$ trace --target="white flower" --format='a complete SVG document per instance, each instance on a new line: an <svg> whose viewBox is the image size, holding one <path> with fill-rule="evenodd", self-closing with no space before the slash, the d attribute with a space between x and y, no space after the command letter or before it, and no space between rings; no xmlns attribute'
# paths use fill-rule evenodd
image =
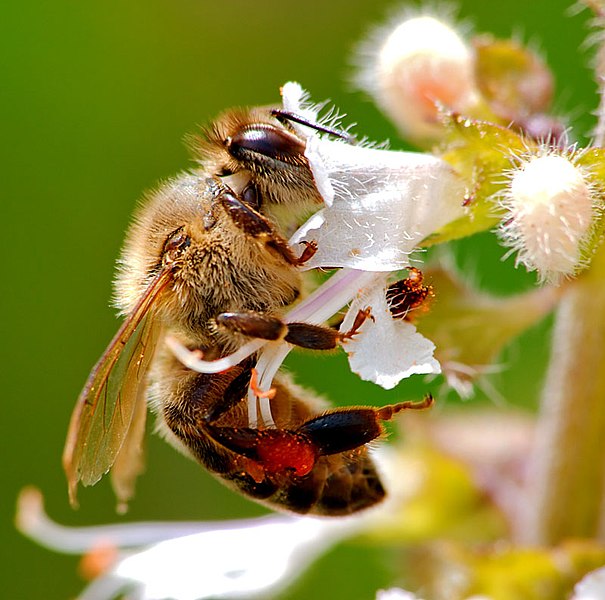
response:
<svg viewBox="0 0 605 600"><path fill-rule="evenodd" d="M284 516L272 516L267 518L243 521L234 526L224 528L215 522L213 530L160 542L145 550L124 558L114 569L113 576L128 581L138 582L142 589L143 597L150 600L162 600L166 598L177 600L196 600L204 598L246 597L286 585L314 558L339 539L349 528L342 522Z"/></svg>
<svg viewBox="0 0 605 600"><path fill-rule="evenodd" d="M220 598L265 597L290 584L314 560L334 544L368 526L373 518L371 510L358 516L332 519L280 515L226 522L139 523L73 528L62 526L51 521L44 511L41 493L31 488L23 491L18 502L17 525L21 532L40 544L56 551L73 554L84 554L100 547L115 548L115 560L103 574L92 582L78 600L111 600L127 593L127 597L142 600L200 600L206 598Z"/></svg>
<svg viewBox="0 0 605 600"><path fill-rule="evenodd" d="M54 551L69 554L84 555L84 561L94 564L93 580L77 600L108 600L125 597L140 600L200 600L206 598L265 598L292 584L318 557L343 539L384 526L398 514L403 504L416 493L422 478L410 475L409 464L402 476L401 455L396 450L372 449L372 454L389 492L386 500L379 505L351 516L331 518L274 514L258 518L208 522L140 522L84 527L66 527L52 521L45 513L42 495L37 489L27 488L22 491L17 502L16 526L20 532L42 546ZM102 561L95 560L101 554Z"/></svg>
<svg viewBox="0 0 605 600"><path fill-rule="evenodd" d="M536 270L542 281L557 282L561 279L573 275L584 266L583 254L584 246L590 237L596 211L594 197L591 187L582 168L574 164L570 157L546 151L526 159L510 175L510 183L500 202L506 212L500 227L500 234L505 244L511 247L511 252L517 252L516 262L525 265L528 270Z"/></svg>
<svg viewBox="0 0 605 600"><path fill-rule="evenodd" d="M317 243L318 251L303 268L307 269L327 265L373 271L394 271L410 265L410 255L424 238L444 225L462 216L463 211L460 199L463 193L460 182L449 165L440 159L428 154L389 151L351 145L344 142L314 137L307 142L306 155L326 204L325 208L310 219L292 239L292 243L313 239Z"/></svg>
<svg viewBox="0 0 605 600"><path fill-rule="evenodd" d="M440 372L440 365L433 355L435 345L417 332L415 327L408 321L392 318L386 299L384 287L376 287L365 294L359 296L353 301L340 329L342 333L350 330L357 312L371 305L372 320L367 318L359 330L359 335L342 343L349 356L351 369L363 379L375 382L387 390L395 387L402 379L414 374L427 374Z"/></svg>
<svg viewBox="0 0 605 600"><path fill-rule="evenodd" d="M386 113L409 139L422 141L439 139L444 129L439 122L439 105L461 113L467 113L479 102L480 96L474 77L475 63L473 50L451 25L433 16L424 14L405 18L377 31L360 47L358 85L372 96L378 106Z"/></svg>
<svg viewBox="0 0 605 600"><path fill-rule="evenodd" d="M361 307L370 309L373 319L368 319L354 339L345 341L352 369L364 378L391 389L403 378L415 373L440 373L439 363L432 356L434 345L420 336L411 323L395 322L389 313L384 294L388 273L410 266L410 256L422 240L446 224L462 216L463 186L447 163L431 155L381 150L320 137L314 128L293 122L296 132L306 141L306 154L318 189L326 205L296 232L289 242L315 242L318 252L301 268L342 267L340 271L284 316L286 322L323 323L353 301L344 322L351 325ZM250 341L231 356L214 361L201 360L198 353L190 351L174 338L168 338L167 344L183 364L196 371L210 373L219 372L236 364L252 353L260 351L256 368L259 376L257 389L268 392L274 375L292 347L285 342ZM317 109L306 101L306 94L298 84L288 83L282 87L284 110L303 117L307 122L333 126L335 117L328 123L319 119ZM269 400L259 397L251 390L248 399L249 422L254 428L258 423L258 414L265 426L273 426Z"/></svg>

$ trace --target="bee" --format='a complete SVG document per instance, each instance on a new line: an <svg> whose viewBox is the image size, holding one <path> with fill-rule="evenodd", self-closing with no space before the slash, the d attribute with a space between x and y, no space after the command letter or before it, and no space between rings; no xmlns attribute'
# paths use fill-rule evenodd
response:
<svg viewBox="0 0 605 600"><path fill-rule="evenodd" d="M189 348L201 351L206 360L228 356L250 339L281 340L309 349L331 349L355 334L369 311L361 311L351 331L342 334L332 328L304 323L285 323L281 316L300 295L302 283L299 267L313 254L313 246L306 246L298 256L283 237L283 216L311 209L321 201L304 154L305 144L290 125L288 113L267 109L228 111L192 143L200 167L165 184L143 202L128 233L120 260L115 286L116 304L126 319L91 372L72 415L63 457L72 505L76 505L77 484L92 485L111 469L113 486L122 508L133 493L134 482L142 467L142 448L148 404L157 417L159 429L166 439L235 490L274 509L333 516L350 514L374 505L382 499L386 492L366 445L383 435L383 422L404 409L429 407L431 398L419 403L404 402L379 408L360 407L329 410L309 392L294 384L286 375L278 373L270 401L274 425L250 426L245 398L254 382L255 355L220 373L204 374L185 368L162 343L167 335L175 336Z"/></svg>

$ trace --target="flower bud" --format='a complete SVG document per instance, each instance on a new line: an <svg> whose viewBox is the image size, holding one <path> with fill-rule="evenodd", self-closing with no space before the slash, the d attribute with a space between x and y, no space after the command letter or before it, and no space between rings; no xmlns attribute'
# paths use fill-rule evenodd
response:
<svg viewBox="0 0 605 600"><path fill-rule="evenodd" d="M457 112L468 113L479 100L474 74L474 56L472 50L452 27L428 15L408 18L393 29L362 46L360 55L362 66L358 80L360 87L370 93L378 105L397 125L405 136L416 141L425 142L436 140L442 136L443 129L439 121L439 105Z"/></svg>
<svg viewBox="0 0 605 600"><path fill-rule="evenodd" d="M500 227L500 233L504 243L517 253L516 264L523 263L528 270L537 270L541 281L557 282L562 278L573 276L585 263L585 247L593 227L595 208L591 186L582 168L576 165L570 157L553 153L546 153L524 160L510 175L510 182L500 201L507 213Z"/></svg>

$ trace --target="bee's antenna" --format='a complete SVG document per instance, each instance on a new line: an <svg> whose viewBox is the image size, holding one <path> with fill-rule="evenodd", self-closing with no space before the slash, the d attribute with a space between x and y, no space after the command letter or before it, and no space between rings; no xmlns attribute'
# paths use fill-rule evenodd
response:
<svg viewBox="0 0 605 600"><path fill-rule="evenodd" d="M325 133L339 138L349 143L353 144L357 143L355 137L343 131L321 125L317 123L308 120L303 117L291 112L278 109L271 109L271 115L282 121L290 121L313 129L319 132Z"/></svg>

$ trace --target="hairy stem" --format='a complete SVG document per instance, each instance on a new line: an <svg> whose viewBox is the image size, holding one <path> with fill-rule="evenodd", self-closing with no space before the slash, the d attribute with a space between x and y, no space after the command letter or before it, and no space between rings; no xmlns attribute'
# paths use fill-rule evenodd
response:
<svg viewBox="0 0 605 600"><path fill-rule="evenodd" d="M601 249L586 274L570 285L559 305L553 334L552 355L543 390L541 410L536 435L535 453L528 481L528 497L525 505L525 516L519 536L524 542L532 544L554 544L568 537L594 537L599 536L605 481L605 251Z"/></svg>
<svg viewBox="0 0 605 600"><path fill-rule="evenodd" d="M554 544L568 537L597 537L605 534L605 521L602 517L605 504L605 309L605 251L602 247L594 257L590 269L567 289L559 305L553 334L551 359L543 390L533 459L528 479L528 492L518 534L521 541L532 544ZM605 44L601 43L595 61L595 74L599 89L598 121L594 133L594 145L601 148L605 141ZM583 0L594 13L597 25L601 30L605 15L605 2L601 0Z"/></svg>

